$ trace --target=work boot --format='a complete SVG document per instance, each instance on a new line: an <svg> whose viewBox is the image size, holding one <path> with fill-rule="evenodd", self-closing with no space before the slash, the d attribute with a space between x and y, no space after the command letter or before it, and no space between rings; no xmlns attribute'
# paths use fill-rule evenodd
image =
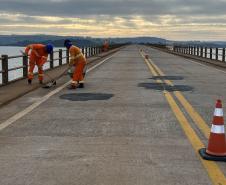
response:
<svg viewBox="0 0 226 185"><path fill-rule="evenodd" d="M84 88L84 83L79 83L78 88Z"/></svg>
<svg viewBox="0 0 226 185"><path fill-rule="evenodd" d="M79 86L75 84L72 84L67 87L70 91L71 90L75 89Z"/></svg>
<svg viewBox="0 0 226 185"><path fill-rule="evenodd" d="M31 85L32 83L32 79L28 79L28 84Z"/></svg>
<svg viewBox="0 0 226 185"><path fill-rule="evenodd" d="M41 80L39 80L39 84L43 84L43 81Z"/></svg>

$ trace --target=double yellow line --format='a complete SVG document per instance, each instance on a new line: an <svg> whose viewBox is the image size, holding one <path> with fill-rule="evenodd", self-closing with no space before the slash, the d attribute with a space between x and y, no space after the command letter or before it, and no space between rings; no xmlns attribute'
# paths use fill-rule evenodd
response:
<svg viewBox="0 0 226 185"><path fill-rule="evenodd" d="M204 135L207 139L209 136L210 129L205 121L186 99L182 94L182 93L178 91L173 91L173 95L169 92L165 90L164 91L164 95L171 108L180 124L185 134L190 142L198 157L202 163L206 170L213 184L220 185L226 184L226 179L224 175L219 167L215 162L203 160L200 156L198 152L198 150L205 147L203 143L198 136L191 126L191 125L186 117L176 102L175 97L174 99L174 95L187 112L194 122ZM139 52L144 59L153 76L165 76L165 75L155 64L151 59L147 59L144 54L143 52ZM173 87L175 85L169 80L163 80L157 79L156 82L160 84L164 83L168 85Z"/></svg>

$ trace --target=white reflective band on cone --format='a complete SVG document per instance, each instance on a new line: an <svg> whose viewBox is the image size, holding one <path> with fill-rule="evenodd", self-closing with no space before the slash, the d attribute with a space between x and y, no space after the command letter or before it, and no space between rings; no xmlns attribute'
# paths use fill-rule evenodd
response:
<svg viewBox="0 0 226 185"><path fill-rule="evenodd" d="M224 134L225 132L224 125L212 125L211 129L211 133L220 134Z"/></svg>
<svg viewBox="0 0 226 185"><path fill-rule="evenodd" d="M214 115L215 116L222 117L223 115L223 109L221 108L215 108Z"/></svg>

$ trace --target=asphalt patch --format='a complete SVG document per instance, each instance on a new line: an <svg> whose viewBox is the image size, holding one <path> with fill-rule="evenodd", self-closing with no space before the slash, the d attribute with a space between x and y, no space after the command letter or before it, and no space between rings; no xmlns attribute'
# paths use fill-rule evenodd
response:
<svg viewBox="0 0 226 185"><path fill-rule="evenodd" d="M194 88L190 86L182 85L177 85L171 86L165 83L140 83L139 82L138 87L142 87L148 89L156 90L160 91L164 91L165 90L170 92L177 91L183 92L188 91L193 91Z"/></svg>
<svg viewBox="0 0 226 185"><path fill-rule="evenodd" d="M155 76L149 79L157 80L159 79L162 80L182 80L185 78L181 76Z"/></svg>
<svg viewBox="0 0 226 185"><path fill-rule="evenodd" d="M111 99L114 95L113 94L97 93L72 93L68 94L64 94L59 97L62 99L73 101L84 101L99 100L107 100Z"/></svg>

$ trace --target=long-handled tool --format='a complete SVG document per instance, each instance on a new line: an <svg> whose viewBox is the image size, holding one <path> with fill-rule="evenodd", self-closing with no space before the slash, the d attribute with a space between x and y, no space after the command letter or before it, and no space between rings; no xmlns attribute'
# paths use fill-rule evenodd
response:
<svg viewBox="0 0 226 185"><path fill-rule="evenodd" d="M56 80L52 78L49 74L46 73L45 75L52 81L48 83L43 86L43 88L49 88L56 85ZM26 53L21 50L20 49L21 54L29 56L29 55L26 54Z"/></svg>
<svg viewBox="0 0 226 185"><path fill-rule="evenodd" d="M51 77L51 76L46 73L45 75L49 77L51 81L51 82L48 83L43 86L42 88L46 88L47 89L52 87L56 85L56 80ZM63 71L63 72L59 77L63 76L68 70L68 67L67 69Z"/></svg>
<svg viewBox="0 0 226 185"><path fill-rule="evenodd" d="M52 78L49 74L46 73L45 75L52 81L42 86L42 88L51 88L51 87L56 85L56 80Z"/></svg>
<svg viewBox="0 0 226 185"><path fill-rule="evenodd" d="M45 89L50 88L52 88L50 87L56 86L56 80L51 77L48 73L45 73L45 74L51 81L43 85L42 88L47 88ZM68 70L70 68L67 68L67 69L63 71L63 72L59 77L63 76ZM30 56L28 55L24 52L21 50L19 51L24 55Z"/></svg>

